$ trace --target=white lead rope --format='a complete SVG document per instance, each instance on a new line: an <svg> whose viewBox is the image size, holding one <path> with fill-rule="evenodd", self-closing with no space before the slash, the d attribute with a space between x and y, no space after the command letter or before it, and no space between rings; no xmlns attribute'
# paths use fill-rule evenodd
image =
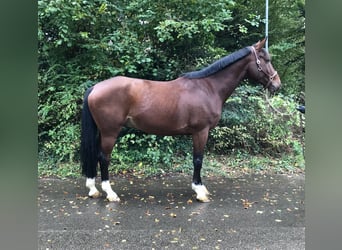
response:
<svg viewBox="0 0 342 250"><path fill-rule="evenodd" d="M290 113L284 113L282 112L278 109L273 106L269 98L269 93L268 89L266 89L265 94L265 99L270 107L277 113L283 116L288 116L292 115L296 112L298 111L296 110L294 110Z"/></svg>

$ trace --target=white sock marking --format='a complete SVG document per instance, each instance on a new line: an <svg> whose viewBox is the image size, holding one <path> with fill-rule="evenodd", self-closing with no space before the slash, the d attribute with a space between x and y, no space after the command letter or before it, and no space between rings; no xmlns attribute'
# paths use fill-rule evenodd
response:
<svg viewBox="0 0 342 250"><path fill-rule="evenodd" d="M196 193L197 194L196 198L200 201L205 202L209 202L209 200L208 195L210 194L205 186L200 184L196 185L197 184L192 183L192 188Z"/></svg>
<svg viewBox="0 0 342 250"><path fill-rule="evenodd" d="M106 192L107 194L107 199L110 201L120 201L120 199L117 195L112 189L110 183L110 181L108 180L106 181L102 181L101 187L102 185L102 190Z"/></svg>
<svg viewBox="0 0 342 250"><path fill-rule="evenodd" d="M95 185L95 178L87 178L86 183L86 187L89 188L89 193L88 195L95 198L99 196L100 194L100 193L97 189Z"/></svg>

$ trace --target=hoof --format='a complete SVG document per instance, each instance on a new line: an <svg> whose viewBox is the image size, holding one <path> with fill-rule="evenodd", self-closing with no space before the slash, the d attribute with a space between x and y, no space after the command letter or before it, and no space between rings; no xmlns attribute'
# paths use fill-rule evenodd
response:
<svg viewBox="0 0 342 250"><path fill-rule="evenodd" d="M94 191L96 192L89 192L88 196L92 198L97 198L101 197L101 193L98 191Z"/></svg>
<svg viewBox="0 0 342 250"><path fill-rule="evenodd" d="M208 196L210 195L210 194L206 187L205 186L200 184L201 185L195 185L193 182L192 187L192 189L195 191L197 195L196 194L196 199L201 202L209 202L210 200Z"/></svg>
<svg viewBox="0 0 342 250"><path fill-rule="evenodd" d="M109 180L105 180L107 181L102 181L102 190L106 192L107 194L107 195L106 199L111 202L119 202L120 200L120 199L116 193L112 190Z"/></svg>
<svg viewBox="0 0 342 250"><path fill-rule="evenodd" d="M120 202L120 198L116 195L113 195L109 196L109 195L105 198L110 202Z"/></svg>
<svg viewBox="0 0 342 250"><path fill-rule="evenodd" d="M211 195L210 193L204 185L201 186L203 186L203 190L204 194L208 196Z"/></svg>
<svg viewBox="0 0 342 250"><path fill-rule="evenodd" d="M90 189L89 190L88 196L92 198L98 198L102 195L101 194L97 189L95 186L95 178L87 178L86 183L86 187Z"/></svg>
<svg viewBox="0 0 342 250"><path fill-rule="evenodd" d="M198 201L204 203L210 202L210 198L209 200L208 196L200 196L202 197L197 196L196 199Z"/></svg>

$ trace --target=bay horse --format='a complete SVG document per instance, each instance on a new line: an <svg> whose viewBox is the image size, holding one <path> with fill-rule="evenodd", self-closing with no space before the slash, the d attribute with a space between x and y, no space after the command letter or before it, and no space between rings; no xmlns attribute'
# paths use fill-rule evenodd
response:
<svg viewBox="0 0 342 250"><path fill-rule="evenodd" d="M242 80L246 78L260 83L272 93L276 91L281 85L280 77L272 66L268 52L263 48L267 37L251 46L246 47L220 59L202 70L186 73L171 81L155 81L118 76L99 82L86 91L84 98L82 113L81 136L81 160L82 172L86 177L86 186L89 190L89 196L94 198L99 197L100 193L95 186L95 178L97 174L97 166L99 162L101 175L101 186L109 201L120 201L118 195L112 190L109 180L108 166L109 166L111 153L122 126L129 126L151 134L168 136L179 135L191 135L193 144L193 170L192 188L196 194L197 201L204 202L209 202L209 192L202 183L200 172L202 167L204 149L207 142L209 130L216 126L220 118L223 105Z"/></svg>

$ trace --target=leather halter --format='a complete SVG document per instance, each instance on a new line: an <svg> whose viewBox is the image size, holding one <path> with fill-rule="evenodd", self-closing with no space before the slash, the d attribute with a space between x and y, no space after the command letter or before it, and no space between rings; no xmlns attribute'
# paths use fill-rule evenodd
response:
<svg viewBox="0 0 342 250"><path fill-rule="evenodd" d="M259 72L263 72L265 75L269 77L269 80L265 86L265 88L268 88L269 86L272 82L275 76L278 74L276 70L272 75L271 75L264 71L262 67L261 68L261 63L259 58L254 47L255 46L250 46L251 49L255 56L257 67L257 68Z"/></svg>

